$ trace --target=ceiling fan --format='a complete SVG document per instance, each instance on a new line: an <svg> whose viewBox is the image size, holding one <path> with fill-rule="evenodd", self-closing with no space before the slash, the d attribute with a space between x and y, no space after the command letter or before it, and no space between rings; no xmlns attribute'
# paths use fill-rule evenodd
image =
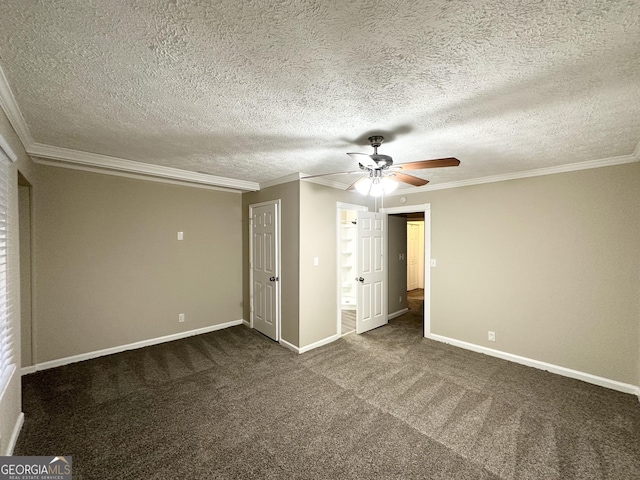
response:
<svg viewBox="0 0 640 480"><path fill-rule="evenodd" d="M402 173L403 170L412 170L458 166L461 161L452 157L437 159L417 161L394 165L392 157L378 153L378 149L384 140L384 136L378 135L367 137L374 150L372 155L361 153L346 153L358 162L360 171L339 172L305 177L310 178L334 175L349 174L365 174L350 185L347 190L355 189L365 195L379 196L390 193L397 187L398 181L415 186L425 186L429 181L415 176Z"/></svg>

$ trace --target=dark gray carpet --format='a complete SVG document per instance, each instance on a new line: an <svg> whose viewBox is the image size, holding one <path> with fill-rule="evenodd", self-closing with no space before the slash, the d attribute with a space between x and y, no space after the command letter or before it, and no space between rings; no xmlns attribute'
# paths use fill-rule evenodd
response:
<svg viewBox="0 0 640 480"><path fill-rule="evenodd" d="M421 301L411 298L412 311L365 335L349 335L331 344L302 355L295 354L243 326L36 373L23 378L25 422L15 455L73 455L75 479L410 479L640 479L640 405L634 397L421 338Z"/></svg>

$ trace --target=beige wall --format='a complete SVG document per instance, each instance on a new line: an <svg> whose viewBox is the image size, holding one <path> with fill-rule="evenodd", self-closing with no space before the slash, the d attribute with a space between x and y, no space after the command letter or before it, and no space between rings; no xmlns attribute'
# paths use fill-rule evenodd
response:
<svg viewBox="0 0 640 480"><path fill-rule="evenodd" d="M388 215L388 313L392 314L408 307L407 296L407 217L399 215ZM404 255L402 261L399 257L400 253Z"/></svg>
<svg viewBox="0 0 640 480"><path fill-rule="evenodd" d="M35 166L26 153L21 143L3 111L0 108L0 133L18 157L18 161L10 166L10 201L8 213L9 220L8 227L9 246L8 257L8 288L12 309L9 314L9 319L14 336L14 360L17 366L7 388L0 397L0 455L11 455L11 438L21 414L21 393L20 370L21 349L20 342L20 312L19 239L18 216L18 169L31 184L35 181Z"/></svg>
<svg viewBox="0 0 640 480"><path fill-rule="evenodd" d="M300 232L300 182L296 181L271 187L255 192L249 192L242 195L243 255L243 277L244 319L250 321L249 268L249 205L277 199L281 199L281 269L280 274L281 302L281 334L283 339L294 346L299 346L299 258Z"/></svg>
<svg viewBox="0 0 640 480"><path fill-rule="evenodd" d="M432 269L431 316L433 333L615 380L636 385L640 382L640 296L640 163L408 195L407 204L430 203L432 216L432 258L437 258L438 266ZM390 197L385 206L399 206L399 197ZM496 343L487 341L487 330L496 331Z"/></svg>
<svg viewBox="0 0 640 480"><path fill-rule="evenodd" d="M242 319L241 194L180 186L52 167L39 167L38 184L34 190L34 218L36 229L34 250L35 284L34 333L36 352L35 361L39 363ZM178 324L178 313L185 313L186 321ZM184 231L184 241L177 241L177 231Z"/></svg>
<svg viewBox="0 0 640 480"><path fill-rule="evenodd" d="M302 181L300 187L300 347L304 347L337 334L338 290L337 227L337 202L341 202L372 207L368 198L354 192L347 192L309 182ZM313 263L314 257L318 257L319 265L315 268Z"/></svg>
<svg viewBox="0 0 640 480"><path fill-rule="evenodd" d="M297 347L302 348L335 335L337 331L338 292L337 287L337 202L367 205L367 199L354 192L346 192L304 181L295 181L262 190L243 194L244 310L245 319L249 320L249 239L248 213L249 205L270 200L281 199L282 203L281 230L282 268L280 277L282 305L282 338ZM320 259L318 267L313 266L313 257Z"/></svg>

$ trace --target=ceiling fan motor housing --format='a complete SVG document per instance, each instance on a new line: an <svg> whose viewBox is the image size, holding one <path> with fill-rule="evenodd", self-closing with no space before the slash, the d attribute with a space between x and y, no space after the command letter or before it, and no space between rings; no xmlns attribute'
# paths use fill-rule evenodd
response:
<svg viewBox="0 0 640 480"><path fill-rule="evenodd" d="M370 157L374 160L378 166L378 168L385 169L389 168L393 163L393 158L387 155L378 154L374 154Z"/></svg>
<svg viewBox="0 0 640 480"><path fill-rule="evenodd" d="M368 139L372 147L377 148L381 145L384 140L384 136L375 135L377 136L372 136L368 137Z"/></svg>
<svg viewBox="0 0 640 480"><path fill-rule="evenodd" d="M374 154L370 156L373 161L377 164L377 169L386 169L393 164L393 158L387 155L378 154L377 150L380 146L384 140L384 137L380 135L369 136L368 139L371 145L374 149Z"/></svg>

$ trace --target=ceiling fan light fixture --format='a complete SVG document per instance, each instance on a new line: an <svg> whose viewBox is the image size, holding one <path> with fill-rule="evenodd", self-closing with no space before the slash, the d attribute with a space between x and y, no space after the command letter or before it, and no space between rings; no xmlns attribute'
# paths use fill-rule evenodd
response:
<svg viewBox="0 0 640 480"><path fill-rule="evenodd" d="M381 179L381 184L385 194L389 194L396 190L398 186L398 182L393 179L393 178L386 176Z"/></svg>
<svg viewBox="0 0 640 480"><path fill-rule="evenodd" d="M373 179L370 191L370 195L376 197L382 196L384 193L384 189L381 183L379 178L374 178L376 179Z"/></svg>
<svg viewBox="0 0 640 480"><path fill-rule="evenodd" d="M398 184L396 181L389 177L372 176L374 177L367 177L355 184L355 189L363 195L370 195L376 197L393 192L397 188Z"/></svg>
<svg viewBox="0 0 640 480"><path fill-rule="evenodd" d="M367 177L360 180L360 181L355 184L355 188L360 194L364 195L368 195L371 189L373 181L371 177Z"/></svg>

